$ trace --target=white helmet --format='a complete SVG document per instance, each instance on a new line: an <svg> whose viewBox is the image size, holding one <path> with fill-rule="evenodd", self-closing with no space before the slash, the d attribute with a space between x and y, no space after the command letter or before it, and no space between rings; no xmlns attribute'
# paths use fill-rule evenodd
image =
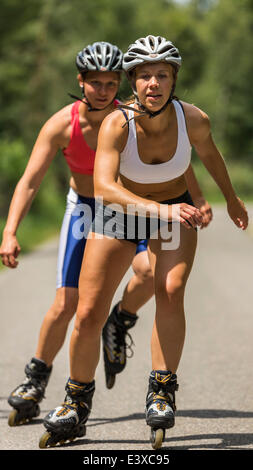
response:
<svg viewBox="0 0 253 470"><path fill-rule="evenodd" d="M174 46L172 42L167 40L164 37L158 36L149 35L144 38L137 39L134 43L129 46L127 52L123 56L123 70L128 74L133 69L137 66L146 63L152 63L157 62L164 61L174 66L178 70L181 65L182 60L179 53L178 49Z"/></svg>
<svg viewBox="0 0 253 470"><path fill-rule="evenodd" d="M140 117L147 114L150 118L154 118L165 110L170 102L173 100L177 74L182 62L178 49L173 44L173 43L160 36L149 35L144 38L139 39L129 46L127 51L123 56L123 60L122 67L131 83L133 91L135 97L135 101L138 105L139 109L135 109L135 111L140 113ZM174 81L169 98L162 108L155 112L152 112L145 107L139 100L135 84L131 73L136 66L146 63L153 63L160 62L163 61L172 65L174 69ZM120 106L122 107L129 108L125 104Z"/></svg>

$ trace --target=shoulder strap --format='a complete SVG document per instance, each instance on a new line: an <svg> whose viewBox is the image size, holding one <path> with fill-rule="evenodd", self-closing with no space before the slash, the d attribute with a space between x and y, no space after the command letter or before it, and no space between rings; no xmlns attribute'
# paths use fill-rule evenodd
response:
<svg viewBox="0 0 253 470"><path fill-rule="evenodd" d="M122 128L125 127L126 123L128 126L128 130L129 128L129 121L128 116L125 110L124 108L123 110L123 106L122 104L118 104L117 106L117 110L118 108L123 114L126 120L127 121L123 124Z"/></svg>
<svg viewBox="0 0 253 470"><path fill-rule="evenodd" d="M121 111L122 111L123 114L127 122L128 119L128 116L125 110L121 107L116 107Z"/></svg>
<svg viewBox="0 0 253 470"><path fill-rule="evenodd" d="M179 99L175 100L179 103L182 109L182 110L185 117L185 112L182 104L180 100Z"/></svg>
<svg viewBox="0 0 253 470"><path fill-rule="evenodd" d="M121 110L123 113L126 119L126 121L122 127L123 127L127 124L129 128L129 122L133 119L140 117L144 115L146 115L146 113L140 110L135 108L133 110L133 107L128 105L121 104L116 107ZM134 116L129 119L124 109L130 110L135 112L139 113L139 116Z"/></svg>

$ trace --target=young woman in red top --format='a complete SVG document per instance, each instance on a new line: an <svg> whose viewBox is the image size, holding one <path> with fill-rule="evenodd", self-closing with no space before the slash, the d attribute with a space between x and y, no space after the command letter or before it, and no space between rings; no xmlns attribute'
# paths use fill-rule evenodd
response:
<svg viewBox="0 0 253 470"><path fill-rule="evenodd" d="M42 400L52 367L52 363L64 341L68 325L76 310L78 299L78 280L86 238L95 209L93 185L93 171L98 132L104 117L114 110L118 102L116 98L120 83L120 75L122 63L122 52L115 46L109 43L98 42L84 48L76 57L76 64L79 72L78 79L82 91L83 99L66 106L51 117L43 126L36 141L26 169L17 185L11 202L0 251L3 264L11 268L16 268L18 264L17 258L20 250L16 232L24 216L28 212L45 174L60 148L63 153L70 170L70 188L67 198L67 204L61 231L58 258L56 296L42 323L35 355L25 369L26 377L25 381L13 391L8 400L14 410L9 419L9 424L14 425L38 415L39 411L38 403Z"/></svg>

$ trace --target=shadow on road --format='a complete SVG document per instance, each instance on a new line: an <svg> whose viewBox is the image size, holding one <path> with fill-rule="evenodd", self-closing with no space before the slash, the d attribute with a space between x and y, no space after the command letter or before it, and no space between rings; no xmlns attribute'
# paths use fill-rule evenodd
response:
<svg viewBox="0 0 253 470"><path fill-rule="evenodd" d="M253 418L253 412L251 411L222 410L217 410L211 409L203 410L197 409L199 410L183 410L177 411L176 416L179 417L187 417L201 419L209 419L232 418ZM103 417L99 418L89 418L87 426L97 426L102 425L108 423L108 424L117 422L121 422L135 420L145 420L145 413L134 413L127 416L123 416L112 418L107 418ZM9 411L5 410L0 410L0 419L8 419L10 409ZM43 417L32 420L34 421L28 424L39 424L43 423ZM51 410L44 410L40 413L44 416Z"/></svg>
<svg viewBox="0 0 253 470"><path fill-rule="evenodd" d="M177 412L176 416L179 417L183 417L200 418L207 419L228 418L252 418L253 416L253 412L251 411L247 411L225 410L221 410L207 409L203 410L197 409L199 410L181 410Z"/></svg>
<svg viewBox="0 0 253 470"><path fill-rule="evenodd" d="M241 433L220 433L213 434L190 435L179 437L181 436L173 437L171 438L167 437L163 446L163 449L188 450L200 449L205 450L209 449L218 450L238 450L242 449L242 446L248 446L253 444L253 434ZM185 441L196 441L196 444L192 444L178 445L181 441L182 443ZM206 440L211 442L200 442ZM173 442L177 445L173 446ZM220 441L218 442L212 442L213 441Z"/></svg>
<svg viewBox="0 0 253 470"><path fill-rule="evenodd" d="M166 438L162 448L174 450L192 450L196 449L205 450L211 449L216 450L237 450L244 449L244 446L249 446L253 445L253 434L245 433L211 433L181 436L175 436L169 437L169 429L166 433ZM230 410L210 410L182 410L177 412L177 417L186 417L202 419L237 418L253 418L253 412ZM73 448L77 446L84 445L89 449L89 445L104 444L112 445L117 444L149 444L149 440L131 439L97 439L95 440L85 438L74 441L65 443L63 447ZM123 416L112 418L90 418L87 424L87 434L89 433L88 428L91 427L126 421L145 420L145 413L134 413L127 416ZM42 418L37 418L25 426L36 425L40 425L44 422ZM5 410L0 410L1 415L0 419L8 419L8 415ZM43 409L43 415L48 412Z"/></svg>
<svg viewBox="0 0 253 470"><path fill-rule="evenodd" d="M208 410L185 410L177 411L176 416L179 417L186 417L208 419L231 418L253 418L253 412L251 411L222 410L216 410L210 409ZM111 418L90 418L87 426L96 426L102 424L117 422L142 419L141 420L145 419L145 413L135 413L130 415L126 416Z"/></svg>
<svg viewBox="0 0 253 470"><path fill-rule="evenodd" d="M236 434L224 433L192 435L171 437L168 436L169 432L167 430L167 436L162 447L163 450L198 450L196 449L205 450L244 450L243 446L248 446L253 444L253 434ZM149 440L131 439L99 439L93 440L84 438L86 439L79 439L73 442L68 442L64 444L64 447L72 448L76 446L84 445L88 451L89 449L89 445L108 444L108 449L117 444L136 444L138 445L143 444L147 445L150 441ZM211 442L202 442L207 440ZM196 443L191 443L191 441L195 441ZM220 442L213 442L218 441Z"/></svg>

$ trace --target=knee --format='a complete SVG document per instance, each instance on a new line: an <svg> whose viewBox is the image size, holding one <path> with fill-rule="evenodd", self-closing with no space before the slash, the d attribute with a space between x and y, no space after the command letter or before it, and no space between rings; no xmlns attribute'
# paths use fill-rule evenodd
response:
<svg viewBox="0 0 253 470"><path fill-rule="evenodd" d="M135 274L141 283L152 283L153 285L153 274L149 263L148 260L142 261L141 263L134 260L132 267Z"/></svg>
<svg viewBox="0 0 253 470"><path fill-rule="evenodd" d="M100 335L102 329L105 322L105 317L104 312L100 311L96 308L83 305L80 302L76 313L75 328L78 331L79 335L83 335L87 334L94 335Z"/></svg>
<svg viewBox="0 0 253 470"><path fill-rule="evenodd" d="M51 308L52 315L56 321L69 322L72 318L76 311L77 306L78 296L77 289L73 290L74 291L70 293L63 289L58 289L55 300Z"/></svg>
<svg viewBox="0 0 253 470"><path fill-rule="evenodd" d="M184 295L185 285L182 279L180 278L168 278L167 280L156 282L155 286L155 290L156 298L159 299L166 299L166 301L170 303L181 302L183 299Z"/></svg>

